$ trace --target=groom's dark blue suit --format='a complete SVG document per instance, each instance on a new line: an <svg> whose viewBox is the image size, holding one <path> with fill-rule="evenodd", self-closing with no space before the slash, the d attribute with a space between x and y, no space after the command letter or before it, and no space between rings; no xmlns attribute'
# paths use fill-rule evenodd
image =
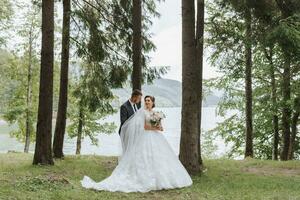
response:
<svg viewBox="0 0 300 200"><path fill-rule="evenodd" d="M134 109L131 105L130 101L129 100L127 101L123 104L121 105L120 112L120 118L121 124L119 130L119 135L121 132L121 128L123 124L124 124L126 120L130 118L136 111ZM139 109L141 108L141 103L136 103L138 104L135 104L138 110Z"/></svg>

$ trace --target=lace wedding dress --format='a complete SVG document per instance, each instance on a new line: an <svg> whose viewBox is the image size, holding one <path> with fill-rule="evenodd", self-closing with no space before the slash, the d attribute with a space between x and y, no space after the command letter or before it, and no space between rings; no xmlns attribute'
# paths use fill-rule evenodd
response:
<svg viewBox="0 0 300 200"><path fill-rule="evenodd" d="M191 185L192 181L189 175L173 151L162 133L157 131L148 131L144 130L144 123L150 123L150 112L143 109L141 109L125 122L120 133L123 152L119 159L119 163L110 176L100 182L96 182L85 175L81 182L82 186L86 188L99 190L129 192L147 192L153 190L157 190L186 187Z"/></svg>

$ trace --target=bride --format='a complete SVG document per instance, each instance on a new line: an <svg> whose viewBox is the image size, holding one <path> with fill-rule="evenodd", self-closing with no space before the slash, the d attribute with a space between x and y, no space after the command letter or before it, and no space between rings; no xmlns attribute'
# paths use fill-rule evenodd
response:
<svg viewBox="0 0 300 200"><path fill-rule="evenodd" d="M173 151L163 135L161 131L163 131L162 126L153 127L150 122L150 115L154 112L153 109L155 106L155 98L152 96L147 96L144 98L145 104L145 109L141 109L125 122L120 132L123 152L119 159L119 163L110 176L100 182L96 182L85 175L81 182L82 186L86 188L99 190L127 192L147 192L153 190L159 190L186 187L192 185L192 181L189 175Z"/></svg>

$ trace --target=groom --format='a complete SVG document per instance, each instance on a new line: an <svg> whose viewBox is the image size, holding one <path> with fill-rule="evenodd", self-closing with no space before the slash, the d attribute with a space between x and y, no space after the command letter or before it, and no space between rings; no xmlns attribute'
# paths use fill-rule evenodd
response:
<svg viewBox="0 0 300 200"><path fill-rule="evenodd" d="M131 95L131 98L128 100L121 106L120 111L120 117L121 123L119 131L119 135L121 132L121 128L125 121L131 117L134 113L138 111L138 108L139 110L141 106L141 102L142 92L139 90L135 89L135 91L134 89Z"/></svg>

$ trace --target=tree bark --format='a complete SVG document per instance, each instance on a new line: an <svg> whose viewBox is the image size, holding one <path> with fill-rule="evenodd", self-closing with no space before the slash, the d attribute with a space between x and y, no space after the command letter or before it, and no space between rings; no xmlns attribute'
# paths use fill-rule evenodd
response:
<svg viewBox="0 0 300 200"><path fill-rule="evenodd" d="M282 159L280 160L287 160L288 158L288 153L290 141L290 127L291 111L289 103L291 98L291 93L290 82L291 78L290 65L290 60L288 55L285 55L285 60L283 76L282 88L283 96L282 118L283 142L283 146L280 158Z"/></svg>
<svg viewBox="0 0 300 200"><path fill-rule="evenodd" d="M197 12L196 33L196 53L197 65L199 69L199 74L198 72L199 78L197 79L199 82L199 91L200 99L199 103L198 126L199 130L198 131L198 156L199 154L198 160L200 164L201 169L202 168L203 162L201 154L201 129L202 113L202 109L203 89L203 58L204 38L204 22L205 6L204 8L205 3L204 0L197 0Z"/></svg>
<svg viewBox="0 0 300 200"><path fill-rule="evenodd" d="M33 40L32 31L33 27L31 26L29 34L29 42L28 61L27 80L26 102L26 107L27 105L26 112L26 118L25 143L24 152L27 153L29 152L30 143L31 131L31 122L32 96L32 46Z"/></svg>
<svg viewBox="0 0 300 200"><path fill-rule="evenodd" d="M33 163L34 164L52 165L54 164L52 156L51 139L52 141L52 129L53 89L53 72L54 50L54 0L42 0L42 38L41 61L40 82L39 95L38 118L37 125L36 142Z"/></svg>
<svg viewBox="0 0 300 200"><path fill-rule="evenodd" d="M252 29L251 24L252 22L251 9L249 8L246 9L245 17L246 27L245 56L246 61L245 72L245 92L246 102L245 106L246 124L246 140L245 153L245 157L253 157L253 135L252 114L252 43Z"/></svg>
<svg viewBox="0 0 300 200"><path fill-rule="evenodd" d="M291 113L291 109L289 103L291 99L291 88L290 84L291 80L290 57L288 49L285 49L285 47L282 47L285 63L284 62L284 67L282 83L283 107L282 105L282 129L283 141L283 145L280 157L281 160L286 160L288 159L288 155L290 142L290 127ZM291 15L292 15L292 13L290 9L291 3L290 1L284 0L276 0L277 5L281 12L281 19L285 19Z"/></svg>
<svg viewBox="0 0 300 200"><path fill-rule="evenodd" d="M296 140L297 131L297 127L300 113L300 99L298 96L294 101L294 112L292 118L292 130L290 139L288 155L288 159L291 160L293 159L294 155L294 148Z"/></svg>
<svg viewBox="0 0 300 200"><path fill-rule="evenodd" d="M79 110L79 114L78 129L77 139L76 148L76 155L80 155L81 151L81 146L82 136L82 132L84 119L83 110L81 106L80 106Z"/></svg>
<svg viewBox="0 0 300 200"><path fill-rule="evenodd" d="M142 27L142 8L141 4L142 4L141 0L133 0L132 16L133 36L133 41L132 46L133 54L132 58L133 64L132 80L132 84L133 90L137 89L141 90L142 78Z"/></svg>
<svg viewBox="0 0 300 200"><path fill-rule="evenodd" d="M273 140L273 150L272 159L274 160L278 160L278 154L279 136L279 119L277 113L277 91L276 86L275 71L273 61L273 52L271 48L270 53L270 54L271 55L267 56L270 63L270 69L271 87L271 98L273 110L273 117L272 121L273 125L273 135L274 133Z"/></svg>
<svg viewBox="0 0 300 200"><path fill-rule="evenodd" d="M187 170L191 174L196 174L200 172L201 167L199 161L199 119L199 102L201 101L199 89L199 81L200 77L198 72L200 71L199 65L198 67L196 58L197 54L196 50L195 17L195 9L194 0L182 0L182 112L181 129L180 152L179 156L181 161Z"/></svg>
<svg viewBox="0 0 300 200"><path fill-rule="evenodd" d="M70 0L63 0L63 20L62 41L62 45L61 64L60 85L60 89L58 109L54 138L53 145L54 158L64 158L63 149L64 139L66 124L66 120L68 100L68 82L69 60L69 51L70 29L70 17L71 7Z"/></svg>

